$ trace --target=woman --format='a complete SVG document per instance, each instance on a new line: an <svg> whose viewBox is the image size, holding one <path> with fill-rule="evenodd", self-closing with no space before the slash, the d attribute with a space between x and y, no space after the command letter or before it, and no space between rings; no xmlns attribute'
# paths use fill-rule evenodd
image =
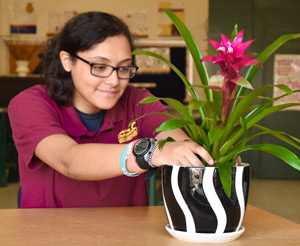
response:
<svg viewBox="0 0 300 246"><path fill-rule="evenodd" d="M129 79L135 75L136 70L131 53L133 49L132 40L127 26L118 18L110 14L99 12L88 12L73 17L54 38L49 41L42 55L42 63L46 86L37 85L22 92L11 100L8 110L14 139L19 155L20 182L22 190L21 201L21 208L61 207L122 206L148 205L147 185L142 174L150 168L166 165L202 166L201 162L195 154L199 155L209 163L213 163L212 158L203 147L191 141L182 141L188 138L181 130L157 133L152 133L167 118L159 114L144 117L130 126L129 123L140 116L152 112L166 112L161 103L137 104L141 100L151 94L146 89L137 89L129 85ZM163 139L169 136L173 137L177 142L168 143L160 150L156 147L159 139ZM143 149L146 144L150 145L148 149Z"/></svg>

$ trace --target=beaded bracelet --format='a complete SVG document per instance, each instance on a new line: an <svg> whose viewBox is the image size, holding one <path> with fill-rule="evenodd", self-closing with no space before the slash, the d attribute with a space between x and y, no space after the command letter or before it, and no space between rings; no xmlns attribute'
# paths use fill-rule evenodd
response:
<svg viewBox="0 0 300 246"><path fill-rule="evenodd" d="M122 153L120 163L121 169L124 175L128 176L129 177L135 177L141 174L139 173L129 173L126 168L126 163L127 155L128 145L130 144L127 144L124 149Z"/></svg>

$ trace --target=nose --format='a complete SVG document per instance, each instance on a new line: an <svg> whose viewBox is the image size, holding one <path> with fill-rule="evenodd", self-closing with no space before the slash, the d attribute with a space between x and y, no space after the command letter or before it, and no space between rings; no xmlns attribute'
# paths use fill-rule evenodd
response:
<svg viewBox="0 0 300 246"><path fill-rule="evenodd" d="M110 76L106 78L106 82L105 80L106 83L111 85L113 86L117 86L119 83L119 79L117 74L117 70L114 70Z"/></svg>

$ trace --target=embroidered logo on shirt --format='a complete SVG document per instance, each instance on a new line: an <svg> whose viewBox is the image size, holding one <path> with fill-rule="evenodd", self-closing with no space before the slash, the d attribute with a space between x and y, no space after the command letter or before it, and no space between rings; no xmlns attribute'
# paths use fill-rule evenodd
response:
<svg viewBox="0 0 300 246"><path fill-rule="evenodd" d="M138 131L136 126L136 122L132 122L134 123L130 126L131 127L127 129L122 131L118 134L118 139L119 143L123 143L129 141L134 138L134 137L138 135Z"/></svg>

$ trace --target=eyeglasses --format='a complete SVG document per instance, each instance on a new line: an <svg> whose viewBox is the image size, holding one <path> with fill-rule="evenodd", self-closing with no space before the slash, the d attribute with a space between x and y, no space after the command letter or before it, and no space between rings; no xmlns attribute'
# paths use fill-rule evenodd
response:
<svg viewBox="0 0 300 246"><path fill-rule="evenodd" d="M129 79L134 77L138 68L136 65L127 66L123 66L115 67L110 65L97 63L92 63L82 58L77 55L73 55L77 58L86 63L90 65L91 68L90 71L91 74L98 77L105 78L109 77L113 72L115 70L117 71L117 75L119 79Z"/></svg>

